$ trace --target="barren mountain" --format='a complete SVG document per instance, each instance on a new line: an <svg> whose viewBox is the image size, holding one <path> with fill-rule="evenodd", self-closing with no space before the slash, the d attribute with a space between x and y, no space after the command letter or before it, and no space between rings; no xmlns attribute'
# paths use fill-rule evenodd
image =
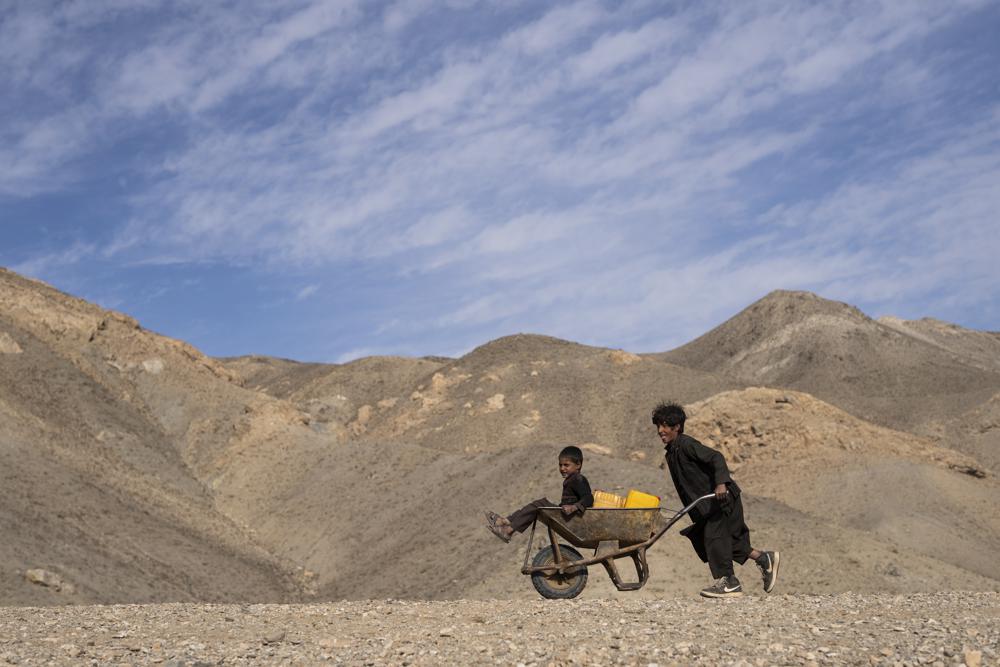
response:
<svg viewBox="0 0 1000 667"><path fill-rule="evenodd" d="M0 599L8 602L287 599L296 593L286 566L251 541L245 531L215 509L210 490L192 473L190 463L199 459L200 431L209 419L221 426L229 415L257 402L257 395L238 388L221 366L185 345L144 331L132 320L65 295L39 283L2 271L0 277L0 438L0 472L5 488L0 508L0 563ZM210 399L213 388L244 397L237 406ZM30 570L46 570L48 581L38 586L25 579Z"/></svg>
<svg viewBox="0 0 1000 667"><path fill-rule="evenodd" d="M975 343L965 342L942 349L939 335L926 332L926 327L889 326L869 318L853 307L808 293L779 291L769 294L708 333L676 349L652 357L706 371L731 376L747 383L805 391L870 421L907 431L936 433L941 423L985 402L1000 389L1000 371L993 365L982 363L987 348L992 349L993 339L989 334Z"/></svg>
<svg viewBox="0 0 1000 667"><path fill-rule="evenodd" d="M667 506L676 506L670 484L659 466L663 452L648 419L655 402L672 397L690 406L689 432L728 453L744 491L755 544L784 552L783 592L996 590L1000 584L995 562L1000 527L994 520L999 482L972 450L954 451L933 440L866 422L804 392L750 387L731 369L702 370L666 360L529 335L502 337L458 359L373 357L346 364L308 364L258 357L214 361L183 343L144 330L134 321L7 272L0 272L0 473L9 492L0 501L0 599L9 604L87 601L278 600L361 598L533 598L537 595L519 570L525 538L505 546L482 527L483 510L510 511L526 501L560 491L555 456L562 444L582 444L586 452L585 472L597 488L622 491L632 487L663 495ZM671 532L649 552L652 579L637 597L695 593L708 576L683 537ZM916 379L943 369L944 377L988 385L990 371L956 362L936 367L923 356L903 366ZM852 320L860 330L906 339L895 351L921 353L931 345L858 316ZM967 422L991 431L989 403L968 407ZM596 570L585 596L618 595ZM843 398L856 386L844 389L828 365L829 392ZM899 394L900 412L913 412L926 400ZM796 333L786 331L786 348L809 348ZM49 582L31 583L27 571L42 568ZM932 399L948 407L946 381ZM784 330L763 317L754 317L759 327ZM748 582L757 576L752 566L739 572Z"/></svg>

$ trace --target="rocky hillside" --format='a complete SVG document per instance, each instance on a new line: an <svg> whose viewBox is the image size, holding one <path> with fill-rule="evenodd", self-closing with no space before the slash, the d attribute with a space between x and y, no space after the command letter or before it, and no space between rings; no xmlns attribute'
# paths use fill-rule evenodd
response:
<svg viewBox="0 0 1000 667"><path fill-rule="evenodd" d="M535 599L529 580L519 573L524 538L505 546L482 528L483 510L510 511L527 500L559 492L555 455L564 444L580 444L586 452L585 472L597 489L653 491L675 506L648 411L664 397L684 401L690 408L689 432L726 451L744 489L755 545L783 549L790 564L781 578L785 592L996 590L1000 585L995 559L1000 529L995 520L1000 484L975 446L946 447L948 427L888 428L891 415L918 414L927 397L895 394L896 406L873 423L860 418L846 397L870 385L844 385L836 363L819 367L830 383L806 394L778 376L770 388L749 385L753 375L688 351L646 356L521 334L492 341L458 359L381 357L340 364L307 364L263 357L211 360L186 344L149 332L134 321L8 272L0 272L0 471L11 492L0 501L0 600L7 604L116 601L520 598ZM930 401L981 434L991 438L996 422L989 393L977 404L969 392L943 400L950 383L966 372L969 386L989 386L993 373L980 365L920 357L931 343L899 333L843 306L796 294L791 309L774 308L741 320L763 330L784 332L787 350L806 350L816 329L796 328L798 302L846 316L857 330L878 333L850 350L871 356L865 347L898 337L894 354L916 351L902 369L925 384L940 370L943 380ZM672 532L649 553L653 578L636 598L696 593L708 576L683 538ZM597 572L586 595L618 595ZM753 567L740 570L750 581L757 576Z"/></svg>
<svg viewBox="0 0 1000 667"><path fill-rule="evenodd" d="M7 603L54 603L70 601L289 599L297 594L290 567L256 544L246 529L216 509L210 487L193 470L216 455L218 443L203 434L246 422L246 411L271 400L237 387L227 369L186 345L143 330L135 321L57 292L44 285L4 271L0 273L0 475L5 493L0 504L0 599Z"/></svg>
<svg viewBox="0 0 1000 667"><path fill-rule="evenodd" d="M989 371L1000 371L1000 332L980 331L972 330L932 318L924 318L917 320L905 320L894 317L887 316L878 318L877 322L914 338L924 341L939 348L948 355L967 364L973 365Z"/></svg>
<svg viewBox="0 0 1000 667"><path fill-rule="evenodd" d="M998 348L995 334L970 335L969 331L950 340L941 328L892 320L875 321L847 304L826 300L809 293L780 291L771 293L695 341L653 357L708 372L729 376L749 384L788 388L807 392L864 419L902 430L934 433L941 424L983 403L1000 390L1000 370L995 359L989 363L990 353Z"/></svg>

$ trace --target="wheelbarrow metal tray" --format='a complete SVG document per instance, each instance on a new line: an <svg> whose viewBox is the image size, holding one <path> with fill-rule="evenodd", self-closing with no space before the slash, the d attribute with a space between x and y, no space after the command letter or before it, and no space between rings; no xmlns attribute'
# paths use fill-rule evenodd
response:
<svg viewBox="0 0 1000 667"><path fill-rule="evenodd" d="M539 509L538 519L572 545L581 548L597 548L601 542L616 541L622 547L645 542L663 525L659 508L626 509L588 509L582 515L576 514L566 517L559 508Z"/></svg>

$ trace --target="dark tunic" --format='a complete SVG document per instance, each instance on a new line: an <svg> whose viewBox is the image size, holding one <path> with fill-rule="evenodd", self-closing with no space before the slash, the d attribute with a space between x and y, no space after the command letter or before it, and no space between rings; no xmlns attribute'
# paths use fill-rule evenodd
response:
<svg viewBox="0 0 1000 667"><path fill-rule="evenodd" d="M594 501L590 484L585 476L578 472L568 475L564 480L560 505L577 505L580 511L593 505Z"/></svg>
<svg viewBox="0 0 1000 667"><path fill-rule="evenodd" d="M680 532L691 541L700 559L709 564L713 577L729 576L733 574L733 561L744 563L751 552L749 530L744 521L740 487L732 479L723 455L685 434L680 434L665 450L666 462L677 493L685 507L701 496L713 493L717 484L726 484L729 494L722 502L716 499L704 500L689 513L693 524Z"/></svg>
<svg viewBox="0 0 1000 667"><path fill-rule="evenodd" d="M684 507L700 497L714 492L716 486L723 483L727 484L731 494L739 496L739 488L732 479L724 457L720 452L704 445L697 440L685 434L679 434L673 443L665 447L666 462L676 490ZM704 501L692 510L690 515L694 521L704 519L709 514L712 501Z"/></svg>

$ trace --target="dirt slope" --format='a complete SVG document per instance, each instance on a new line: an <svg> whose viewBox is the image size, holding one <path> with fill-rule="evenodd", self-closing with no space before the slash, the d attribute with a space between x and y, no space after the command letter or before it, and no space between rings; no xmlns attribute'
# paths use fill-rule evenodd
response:
<svg viewBox="0 0 1000 667"><path fill-rule="evenodd" d="M308 363L285 359L255 355L239 357L221 358L216 360L237 375L245 387L258 391L262 391L279 398L288 398L303 386L328 372L332 365L317 363Z"/></svg>
<svg viewBox="0 0 1000 667"><path fill-rule="evenodd" d="M590 347L549 337L520 334L499 339L483 345L459 359L371 357L340 365L303 365L260 357L223 360L227 368L244 376L247 384L280 398L288 398L311 417L315 427L365 441L415 444L445 451L481 452L544 442L591 443L605 449L628 453L645 447L649 408L661 399L695 400L740 383L621 351Z"/></svg>
<svg viewBox="0 0 1000 667"><path fill-rule="evenodd" d="M941 447L936 441L873 425L806 394L755 387L744 391L724 392L689 407L692 417L686 428L691 434L701 434L705 443L725 453L741 483L753 493L763 495L832 524L879 538L909 554L921 554L1000 581L1000 566L994 555L1000 547L1000 520L994 510L1000 490L996 477L971 456Z"/></svg>
<svg viewBox="0 0 1000 667"><path fill-rule="evenodd" d="M253 599L288 599L297 593L284 565L249 539L246 532L214 509L213 497L189 467L199 456L199 427L218 405L205 398L216 386L242 393L250 403L259 397L233 385L224 369L187 346L141 330L135 322L7 272L0 272L0 339L5 340L0 357L0 472L5 488L0 508L0 563L0 599L9 602L126 601ZM58 589L28 583L22 575L36 567L48 570L69 584Z"/></svg>
<svg viewBox="0 0 1000 667"><path fill-rule="evenodd" d="M471 454L442 452L410 445L349 442L324 456L296 449L283 450L268 461L259 457L244 463L237 479L221 478L218 487L240 501L226 508L233 516L256 518L256 538L313 573L318 599L387 597L408 599L507 598L533 599L537 594L520 571L526 535L505 546L484 529L482 515L486 509L507 512L536 497L557 495L561 482L555 470L557 448L537 447ZM832 592L850 590L917 591L973 588L995 590L1000 584L995 578L922 552L901 554L905 547L891 539L799 510L786 503L757 495L753 483L748 483L748 513L757 544L784 550L795 564L783 582L783 591ZM653 579L638 595L651 597L676 592L695 594L709 576L686 542L674 532L649 552ZM677 506L663 472L654 466L589 453L584 469L595 486L612 490L634 487L662 494L670 506ZM596 576L591 595L612 595L613 589L604 576ZM754 582L758 575L753 566L742 568L741 575ZM980 481L995 493L997 484L989 479ZM310 465L297 461L300 452ZM968 549L984 549L978 541Z"/></svg>
<svg viewBox="0 0 1000 667"><path fill-rule="evenodd" d="M1000 528L984 509L994 505L1000 489L992 473L980 478L968 474L977 463L959 453L941 449L932 441L868 424L806 394L753 389L724 393L691 405L690 429L727 453L744 488L755 545L782 549L796 564L782 582L785 591L997 589L1000 577L992 560ZM216 489L233 500L226 511L246 522L256 520L257 538L312 572L319 598L393 598L534 597L534 590L519 572L525 537L505 546L483 529L482 512L488 508L507 513L530 499L560 492L555 462L559 446L542 444L484 452L450 452L403 443L346 441L325 450L277 445L285 439L277 434L274 446L256 448L216 481ZM588 447L584 470L595 487L615 491L637 488L662 495L668 507L677 505L658 458L633 461L624 453L601 454ZM649 553L653 579L640 594L653 597L673 592L696 593L707 575L684 539L672 532ZM598 576L592 594L611 595L614 589ZM651 428L646 434L652 448L660 449ZM847 493L837 483L849 478ZM742 576L757 578L752 566ZM885 477L899 469L892 484Z"/></svg>
<svg viewBox="0 0 1000 667"><path fill-rule="evenodd" d="M354 436L370 442L405 442L450 452L482 452L543 443L592 443L600 451L621 453L645 452L648 447L648 411L657 401L670 397L685 401L696 400L738 384L712 375L617 350L590 347L542 336L515 335L493 341L456 360L441 365L405 388L359 408L348 427Z"/></svg>
<svg viewBox="0 0 1000 667"><path fill-rule="evenodd" d="M776 291L766 296L716 328L682 347L652 357L706 371L730 375L749 384L783 387L804 391L875 423L915 432L934 433L941 423L983 403L1000 389L1000 371L993 365L982 363L981 348L969 343L950 347L944 354L937 335L930 335L920 327L889 326L869 318L855 308L805 292ZM992 346L990 335L982 343Z"/></svg>
<svg viewBox="0 0 1000 667"><path fill-rule="evenodd" d="M408 396L421 380L441 367L446 360L439 358L367 357L344 364L308 364L266 357L256 356L220 360L224 365L244 378L245 385L273 396L294 402L304 413L308 414L314 427L327 430L341 437L355 436L360 429L356 426L348 432L347 426L360 414L365 415L375 406L381 408L390 400L399 401L401 396Z"/></svg>
<svg viewBox="0 0 1000 667"><path fill-rule="evenodd" d="M940 430L940 440L943 444L968 453L987 466L1000 471L1000 392L982 404L944 423Z"/></svg>
<svg viewBox="0 0 1000 667"><path fill-rule="evenodd" d="M924 318L916 320L907 320L886 316L877 319L879 323L936 346L954 357L988 371L1000 371L1000 332L971 330L957 325L932 318Z"/></svg>
<svg viewBox="0 0 1000 667"><path fill-rule="evenodd" d="M785 592L996 590L1000 580L992 555L998 550L997 480L971 447L955 452L936 441L877 426L806 394L783 389L746 388L746 375L714 358L709 347L674 364L670 355L643 356L521 334L493 341L458 359L371 358L336 366L254 357L216 361L183 343L143 330L138 322L0 270L0 475L8 492L0 501L0 601L9 604L85 601L280 600L386 597L415 599L534 598L536 594L519 571L524 541L504 546L482 527L483 510L509 511L530 499L559 493L555 455L564 443L585 447L585 472L596 487L611 490L644 489L673 499L648 411L659 399L674 398L690 405L690 432L727 452L743 485L755 544L782 549L791 564L781 582ZM895 396L899 414L909 414L922 402L988 435L994 432L995 414L980 396L996 375L957 361L941 362L939 348L836 306L834 320L847 320L841 353L864 354L889 339L890 348L876 348L931 398ZM653 578L638 597L696 593L708 576L684 539L673 532L649 553ZM799 295L744 322L783 335L783 350L807 352L818 329L800 326L803 302L826 317L830 303ZM845 381L836 364L820 364L827 391L843 401L876 385ZM73 585L59 589L26 582L24 571L41 566ZM776 353L745 331L756 351L740 358L756 363ZM595 575L588 595L615 595L607 580ZM749 566L739 575L753 581L757 572ZM940 385L927 383L939 371Z"/></svg>

